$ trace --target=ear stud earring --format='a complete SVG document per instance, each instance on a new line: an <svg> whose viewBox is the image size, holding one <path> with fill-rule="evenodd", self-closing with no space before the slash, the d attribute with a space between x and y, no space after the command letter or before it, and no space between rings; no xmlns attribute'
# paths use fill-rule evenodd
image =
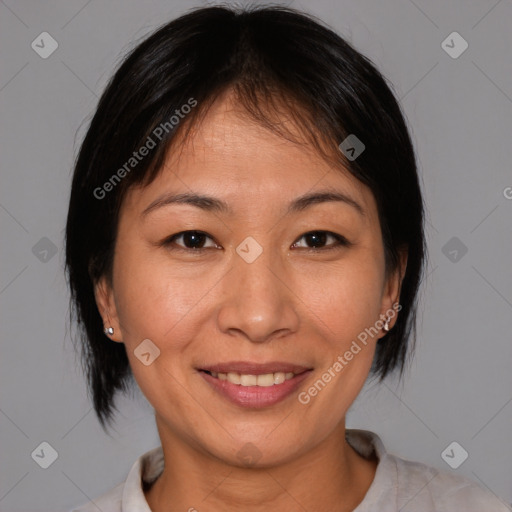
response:
<svg viewBox="0 0 512 512"><path fill-rule="evenodd" d="M104 330L105 335L113 335L114 331L114 328L112 327L106 327Z"/></svg>

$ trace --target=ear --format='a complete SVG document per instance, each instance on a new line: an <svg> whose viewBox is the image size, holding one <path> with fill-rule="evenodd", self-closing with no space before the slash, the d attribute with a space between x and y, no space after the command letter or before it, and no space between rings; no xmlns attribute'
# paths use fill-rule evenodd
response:
<svg viewBox="0 0 512 512"><path fill-rule="evenodd" d="M396 323L398 315L397 308L399 301L402 282L406 271L408 255L408 251L407 248L402 248L398 250L399 261L397 267L387 278L384 288L382 297L380 318L385 321L386 317L390 317L389 326L390 331ZM382 328L382 335L378 336L380 338L387 334Z"/></svg>
<svg viewBox="0 0 512 512"><path fill-rule="evenodd" d="M114 297L114 292L106 277L101 277L94 285L94 291L96 303L100 314L103 320L104 328L110 327L114 327L114 332L112 335L108 334L105 335L113 341L122 342L123 338Z"/></svg>

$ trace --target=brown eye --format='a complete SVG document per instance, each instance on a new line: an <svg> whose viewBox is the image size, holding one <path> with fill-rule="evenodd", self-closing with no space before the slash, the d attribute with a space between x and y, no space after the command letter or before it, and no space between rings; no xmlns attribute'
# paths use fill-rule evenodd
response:
<svg viewBox="0 0 512 512"><path fill-rule="evenodd" d="M301 245L297 242L294 243L292 247L297 247L309 249L319 249L321 250L332 249L340 247L345 247L351 245L345 237L328 231L312 231L304 234L299 240L304 240L307 246ZM329 240L334 240L334 243L326 244Z"/></svg>
<svg viewBox="0 0 512 512"><path fill-rule="evenodd" d="M213 247L214 248L218 247L208 235L200 231L184 231L171 236L165 240L164 245L168 246L173 244L178 246L179 249L189 250L194 251ZM212 245L205 245L208 240L212 241Z"/></svg>

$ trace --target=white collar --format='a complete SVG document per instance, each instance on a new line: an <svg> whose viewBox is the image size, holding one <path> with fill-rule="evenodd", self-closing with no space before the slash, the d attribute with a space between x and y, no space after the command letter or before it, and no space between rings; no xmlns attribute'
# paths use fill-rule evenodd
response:
<svg viewBox="0 0 512 512"><path fill-rule="evenodd" d="M392 460L387 455L382 442L378 436L372 432L362 430L346 429L346 440L362 457L369 458L374 452L379 461L375 477L362 503L353 512L364 512L368 506L378 502L389 504L390 510L396 510L393 506L396 502L396 486L385 485L390 474L388 465L393 464ZM142 487L142 481L151 484L159 477L164 468L164 458L162 446L158 446L139 457L133 465L124 484L122 495L122 512L151 512ZM394 487L395 498L390 500L390 496L386 497L386 501L381 501L382 493L391 491Z"/></svg>

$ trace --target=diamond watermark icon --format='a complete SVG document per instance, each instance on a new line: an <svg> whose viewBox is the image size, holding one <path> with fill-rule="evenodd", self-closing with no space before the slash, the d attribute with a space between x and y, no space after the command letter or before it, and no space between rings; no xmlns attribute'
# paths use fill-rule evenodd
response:
<svg viewBox="0 0 512 512"><path fill-rule="evenodd" d="M31 46L32 48L41 58L46 59L52 55L58 47L57 41L47 32L43 32L39 35L32 41Z"/></svg>
<svg viewBox="0 0 512 512"><path fill-rule="evenodd" d="M32 459L38 464L41 468L46 469L52 465L56 461L58 457L58 452L47 442L42 442L31 454Z"/></svg>
<svg viewBox="0 0 512 512"><path fill-rule="evenodd" d="M247 263L252 263L262 254L263 250L262 246L252 237L250 236L246 238L237 246L236 251Z"/></svg>
<svg viewBox="0 0 512 512"><path fill-rule="evenodd" d="M453 469L457 469L468 457L468 453L460 444L454 441L445 448L441 454L442 459Z"/></svg>
<svg viewBox="0 0 512 512"><path fill-rule="evenodd" d="M440 44L443 49L451 58L456 59L468 48L468 43L458 32L454 31Z"/></svg>
<svg viewBox="0 0 512 512"><path fill-rule="evenodd" d="M467 247L460 239L456 237L452 237L441 249L442 253L453 263L456 263L460 261L468 251Z"/></svg>
<svg viewBox="0 0 512 512"><path fill-rule="evenodd" d="M49 261L57 252L57 248L53 242L46 237L42 237L32 248L32 252L41 262L45 263Z"/></svg>
<svg viewBox="0 0 512 512"><path fill-rule="evenodd" d="M252 466L257 463L260 458L261 458L262 454L258 448L254 444L249 442L244 445L237 453L238 458L244 465L248 466Z"/></svg>
<svg viewBox="0 0 512 512"><path fill-rule="evenodd" d="M350 134L339 144L339 148L349 161L353 161L365 150L365 146L361 140L354 134Z"/></svg>
<svg viewBox="0 0 512 512"><path fill-rule="evenodd" d="M144 365L149 366L154 362L156 358L160 356L160 349L149 339L145 339L134 349L134 354Z"/></svg>

